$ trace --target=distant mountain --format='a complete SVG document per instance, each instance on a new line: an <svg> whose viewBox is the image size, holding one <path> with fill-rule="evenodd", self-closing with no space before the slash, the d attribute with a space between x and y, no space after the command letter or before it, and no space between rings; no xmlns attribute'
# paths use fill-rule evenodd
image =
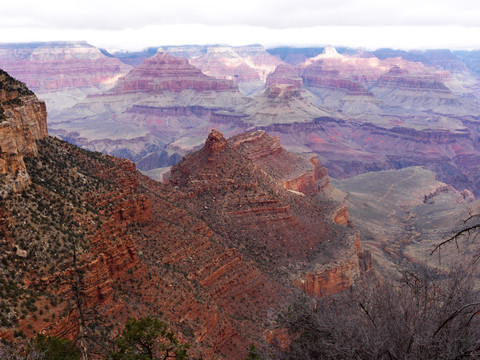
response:
<svg viewBox="0 0 480 360"><path fill-rule="evenodd" d="M189 151L201 147L204 134L214 127L230 136L249 130L266 130L280 137L284 146L297 152L316 153L334 177L343 178L374 170L396 169L412 165L421 165L438 173L441 180L457 188L468 188L478 195L480 190L476 174L479 168L477 158L478 118L480 114L480 83L475 72L469 69L475 61L474 52L454 53L447 50L406 51L383 49L372 52L356 49L336 49L332 47L299 49L280 49L278 53L301 55L302 59L293 66L268 53L259 45L240 47L213 45L164 46L165 54L171 55L168 61L160 61L158 55L142 59L142 63L122 78L111 81L113 87L100 93L99 87L92 89L93 95L86 97L82 82L68 90L53 90L58 95L73 91L81 95L73 101L60 103L66 108L60 112L49 106L49 125L51 133L90 149L129 158L137 163L140 169L161 174ZM74 57L79 64L89 58L109 62L117 60L84 43L56 43L49 48L34 44L16 52L19 69L24 66L20 54L31 54L32 49L41 49L44 66L55 66L57 58ZM31 75L43 79L38 66ZM148 49L136 59L152 54L153 49ZM464 60L469 54L471 59L468 67ZM18 48L16 44L3 47L10 49ZM248 97L243 94L253 91Z"/></svg>
<svg viewBox="0 0 480 360"><path fill-rule="evenodd" d="M45 101L49 112L54 113L62 109L70 107L82 100L88 95L101 92L114 86L118 78L126 74L132 67L117 59L105 56L100 50L85 42L52 42L32 43L0 44L0 68L26 83L41 99Z"/></svg>
<svg viewBox="0 0 480 360"><path fill-rule="evenodd" d="M250 101L239 93L237 85L232 80L218 79L204 74L185 59L172 56L160 50L155 56L149 58L118 81L115 87L102 94L88 97L76 106L50 118L51 133L59 135L78 145L91 149L129 158L137 163L140 169L146 170L173 164L181 158L176 152L167 150L166 145L185 136L188 131L192 131L195 138L192 146L200 145L202 134L209 131L216 121L226 123L223 118L235 115L235 106ZM192 150L191 141L185 141L185 148Z"/></svg>
<svg viewBox="0 0 480 360"><path fill-rule="evenodd" d="M242 93L248 95L263 89L267 75L273 71L282 61L268 53L263 46L257 44L245 46L211 45L164 46L157 48L149 48L141 52L117 52L112 55L129 64L137 66L147 58L153 56L160 49L173 56L188 59L190 63L207 75L215 77L219 79L226 79L234 81L238 86Z"/></svg>

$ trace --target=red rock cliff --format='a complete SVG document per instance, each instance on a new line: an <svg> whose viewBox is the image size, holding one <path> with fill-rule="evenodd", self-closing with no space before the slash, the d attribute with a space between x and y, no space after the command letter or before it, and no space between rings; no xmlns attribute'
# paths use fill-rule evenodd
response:
<svg viewBox="0 0 480 360"><path fill-rule="evenodd" d="M24 155L37 155L37 148L35 140L45 138L48 134L46 120L47 114L44 102L38 100L36 96L22 83L14 79L4 72L0 70L0 174L5 176L5 180L0 185L2 188L0 192L9 191L20 191L29 184L29 177L27 173L23 159Z"/></svg>

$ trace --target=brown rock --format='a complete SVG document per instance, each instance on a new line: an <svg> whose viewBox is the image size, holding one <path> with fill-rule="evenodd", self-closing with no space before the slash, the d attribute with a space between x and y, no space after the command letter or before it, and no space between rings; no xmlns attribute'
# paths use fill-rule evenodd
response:
<svg viewBox="0 0 480 360"><path fill-rule="evenodd" d="M20 191L26 187L30 182L23 159L24 155L37 155L37 147L35 140L42 139L48 135L46 121L46 111L45 104L37 99L37 97L22 83L14 79L4 72L0 70L0 174L6 175L7 180L1 187L0 192L11 191Z"/></svg>
<svg viewBox="0 0 480 360"><path fill-rule="evenodd" d="M313 196L317 195L330 184L326 169L321 166L316 156L302 156L285 151L281 146L279 139L268 135L263 131L257 131L239 135L230 139L235 149L257 164L282 185L285 189L294 191Z"/></svg>
<svg viewBox="0 0 480 360"><path fill-rule="evenodd" d="M205 144L205 148L209 153L213 154L220 151L220 150L225 148L227 144L227 142L222 133L221 133L215 129L212 129L212 130L208 136Z"/></svg>
<svg viewBox="0 0 480 360"><path fill-rule="evenodd" d="M348 289L353 285L354 281L360 279L360 266L359 257L361 246L360 236L358 233L348 239L350 245L349 250L344 252L339 260L323 266L317 266L313 272L307 274L302 282L302 287L305 292L313 296L324 296L330 294L339 292Z"/></svg>

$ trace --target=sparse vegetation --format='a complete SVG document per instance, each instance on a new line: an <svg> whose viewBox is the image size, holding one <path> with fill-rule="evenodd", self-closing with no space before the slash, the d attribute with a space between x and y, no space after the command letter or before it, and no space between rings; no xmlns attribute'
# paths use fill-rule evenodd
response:
<svg viewBox="0 0 480 360"><path fill-rule="evenodd" d="M288 351L277 350L273 358L282 359L430 359L455 359L478 358L480 354L480 322L477 315L480 310L479 294L473 287L473 278L466 271L454 270L447 275L433 272L423 267L414 271L404 271L401 277L395 281L385 281L370 284L351 293L345 293L318 299L314 302L304 299L291 306L289 310L281 314L278 323L281 328L286 328L293 340Z"/></svg>
<svg viewBox="0 0 480 360"><path fill-rule="evenodd" d="M120 338L116 340L118 350L110 352L110 358L113 360L137 360L171 359L184 360L188 359L187 352L189 348L188 344L179 342L172 331L169 331L167 325L163 322L155 318L147 317L139 320L132 318L128 320Z"/></svg>

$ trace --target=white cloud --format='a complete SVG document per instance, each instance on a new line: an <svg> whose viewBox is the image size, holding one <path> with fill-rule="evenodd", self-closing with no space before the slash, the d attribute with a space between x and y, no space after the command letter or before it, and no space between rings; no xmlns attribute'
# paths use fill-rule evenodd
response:
<svg viewBox="0 0 480 360"><path fill-rule="evenodd" d="M249 43L311 45L319 45L329 43L353 46L377 47L382 46L415 48L422 47L480 47L479 27L480 11L480 2L469 0L398 0L245 0L232 2L223 0L177 0L173 1L129 0L77 0L71 1L45 0L41 1L17 0L2 5L0 13L0 42L23 41L71 40L84 39L95 45L107 47L138 48L148 45L198 43L217 43L244 44Z"/></svg>

